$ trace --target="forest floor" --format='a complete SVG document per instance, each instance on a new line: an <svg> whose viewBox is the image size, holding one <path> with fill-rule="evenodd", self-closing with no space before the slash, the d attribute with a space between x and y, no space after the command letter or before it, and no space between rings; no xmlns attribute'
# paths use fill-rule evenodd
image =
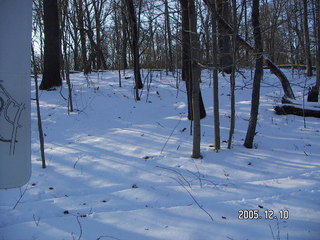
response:
<svg viewBox="0 0 320 240"><path fill-rule="evenodd" d="M201 85L207 116L202 122L202 138L201 151L204 159L191 159L192 137L190 133L190 123L186 117L187 108L185 87L182 81L176 89L176 79L164 72L152 71L152 80L146 70L142 71L145 84L139 103L134 100L132 71L122 72L122 87L118 87L118 71L91 73L86 80L82 73L71 74L75 112L68 114L67 105L67 87L53 91L40 91L40 103L45 137L46 169L41 168L35 101L32 101L32 177L28 184L18 189L0 190L0 240L107 240L111 239L122 240L166 239L183 240L243 240L247 239L254 240L317 240L320 234L320 120L315 118L305 118L291 115L278 117L273 110L274 105L280 102L283 95L280 82L266 69L261 90L261 103L254 149L246 149L243 145L249 118L253 72L249 69L241 69L242 74L237 74L236 87L236 126L232 149L227 149L230 119L229 77L220 75L220 113L222 149L216 153L212 147L214 143L212 85L211 72L203 70ZM292 85L297 98L301 99L308 92L303 88L314 84L315 78L306 78L303 70L284 70ZM238 219L242 218L258 217L258 219ZM32 99L36 95L33 86Z"/></svg>

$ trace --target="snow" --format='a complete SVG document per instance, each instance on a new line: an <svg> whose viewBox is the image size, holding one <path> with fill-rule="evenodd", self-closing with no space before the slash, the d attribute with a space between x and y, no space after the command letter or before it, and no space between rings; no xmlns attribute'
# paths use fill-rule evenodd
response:
<svg viewBox="0 0 320 240"><path fill-rule="evenodd" d="M118 88L118 71L94 72L87 79L80 73L71 74L75 112L68 114L66 97L68 92L65 85L61 91L40 91L40 99L44 131L47 169L41 168L35 104L32 100L32 158L33 172L30 182L20 189L0 190L0 240L28 240L43 239L52 240L75 239L102 240L115 239L119 240L170 239L180 240L227 239L285 239L314 240L320 237L320 144L319 140L320 130L319 119L307 117L305 129L303 117L294 116L279 116L274 113L273 106L281 101L283 93L277 78L266 70L262 84L260 111L254 150L243 147L250 111L252 72L248 69L241 69L242 74L237 75L236 100L236 128L232 150L227 149L230 119L229 77L220 75L220 110L222 149L216 153L212 146L214 141L211 73L203 70L201 87L208 116L202 122L202 149L203 159L191 159L192 137L190 133L190 123L187 119L187 107L184 83L180 82L178 91L175 78L162 72L152 72L152 80L149 94L145 88L139 102L134 102L133 71L122 72L122 87ZM298 71L284 70L294 87L295 94L301 99L304 92L300 85L313 85L315 78L306 78ZM240 210L258 210L261 219L238 219ZM266 210L273 211L277 219L265 219ZM288 210L289 219L280 219L280 210ZM143 70L143 78L147 79L147 70Z"/></svg>

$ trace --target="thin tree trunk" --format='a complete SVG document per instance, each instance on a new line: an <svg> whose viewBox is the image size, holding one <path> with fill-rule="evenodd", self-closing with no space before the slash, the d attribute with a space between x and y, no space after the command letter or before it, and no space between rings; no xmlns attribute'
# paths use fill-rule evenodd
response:
<svg viewBox="0 0 320 240"><path fill-rule="evenodd" d="M81 51L82 65L82 69L84 72L84 74L87 74L91 72L91 66L92 65L88 64L87 56L86 39L86 35L84 25L84 19L83 4L82 0L74 0L74 5L76 9L77 13L78 29L79 27L80 35Z"/></svg>
<svg viewBox="0 0 320 240"><path fill-rule="evenodd" d="M317 73L316 82L316 88L319 94L320 82L320 2L317 0L315 2L316 28L316 69Z"/></svg>
<svg viewBox="0 0 320 240"><path fill-rule="evenodd" d="M305 56L306 62L307 76L311 76L313 75L312 70L312 64L310 48L310 42L308 18L308 5L307 0L303 0L303 24L305 43Z"/></svg>
<svg viewBox="0 0 320 240"><path fill-rule="evenodd" d="M71 35L73 43L74 41L73 58L73 63L74 61L73 69L78 71L79 70L80 70L79 48L79 36L77 26L76 13L74 12L70 18L70 22L72 23L72 33Z"/></svg>
<svg viewBox="0 0 320 240"><path fill-rule="evenodd" d="M138 93L138 89L142 89L143 88L143 84L141 79L140 68L140 58L138 40L138 25L136 16L135 9L133 2L133 0L126 0L127 11L129 22L130 31L131 39L131 46L133 58L134 71L135 83L135 98L136 100L140 100L139 94Z"/></svg>
<svg viewBox="0 0 320 240"><path fill-rule="evenodd" d="M63 50L62 58L63 64L64 62L65 77L68 88L68 114L73 111L72 95L72 91L70 79L70 54L67 50L67 45L69 41L70 43L70 35L68 40L67 38L67 31L66 27L68 27L67 22L67 20L70 20L68 16L68 2L64 2L66 3L61 7L62 16L61 23L61 34Z"/></svg>
<svg viewBox="0 0 320 240"><path fill-rule="evenodd" d="M116 0L114 0L113 4L114 12L114 21L115 29L116 41L115 39L116 51L117 64L118 72L118 79L119 87L122 87L121 76L121 70L120 72L121 66L121 59L120 38L120 29L119 25L120 19L118 15L118 8Z"/></svg>
<svg viewBox="0 0 320 240"><path fill-rule="evenodd" d="M45 154L44 147L44 139L42 125L41 114L39 101L38 86L38 73L37 64L35 58L34 50L33 45L31 45L31 49L33 66L33 70L35 85L36 100L37 114L38 131L39 135L40 149L41 154L42 168L46 168Z"/></svg>
<svg viewBox="0 0 320 240"><path fill-rule="evenodd" d="M247 132L244 144L244 146L248 148L252 148L253 146L254 137L256 133L256 127L258 116L259 107L260 91L260 83L263 76L263 50L261 32L260 28L259 13L259 0L253 0L252 11L252 21L254 36L256 56L256 67L254 76L252 93L251 108L250 118Z"/></svg>
<svg viewBox="0 0 320 240"><path fill-rule="evenodd" d="M173 59L172 46L172 40L171 31L170 22L168 6L168 0L164 0L165 6L165 17L166 27L168 43L168 50L169 60L168 64L169 68L169 71L172 72L174 71Z"/></svg>
<svg viewBox="0 0 320 240"><path fill-rule="evenodd" d="M64 49L63 47L64 54L65 72L66 77L66 81L68 88L68 115L69 113L69 112L73 112L73 105L72 92L72 88L70 78L70 62L66 46L66 44L65 42L64 44ZM65 35L63 38L64 43L65 41L66 43Z"/></svg>
<svg viewBox="0 0 320 240"><path fill-rule="evenodd" d="M232 51L233 49L232 56L232 62L233 62L231 75L230 78L230 96L231 106L230 123L230 127L228 143L228 149L231 149L235 126L235 82L236 62L237 48L236 43L237 29L237 17L236 6L236 2L237 1L233 0L233 24L234 32L232 36Z"/></svg>
<svg viewBox="0 0 320 240"><path fill-rule="evenodd" d="M193 129L193 145L192 158L196 158L196 159L201 157L200 147L201 139L201 134L200 111L200 80L201 70L198 64L199 62L199 40L197 32L197 20L195 7L194 0L188 0L189 27L190 29L189 33L190 35L190 44L191 54L190 59L191 57L190 65L191 73L192 91L192 95Z"/></svg>
<svg viewBox="0 0 320 240"><path fill-rule="evenodd" d="M102 49L101 42L101 27L102 29L101 22L101 13L103 5L104 4L100 1L92 1L94 11L94 15L96 27L96 42L95 46L97 53L97 69L107 69L107 65L105 59Z"/></svg>
<svg viewBox="0 0 320 240"><path fill-rule="evenodd" d="M214 121L214 135L215 149L216 151L220 149L221 148L220 141L220 127L219 106L219 86L218 81L219 83L218 74L218 59L217 54L218 56L217 35L217 24L216 9L215 0L211 0L210 3L208 2L213 10L211 15L212 29L212 50L213 54L212 58L213 68L213 91Z"/></svg>
<svg viewBox="0 0 320 240"><path fill-rule="evenodd" d="M243 1L244 7L245 27L245 41L247 42L249 38L248 29L248 19L247 2L246 0ZM249 62L249 54L247 50L246 52L246 56L245 54L246 58L245 57L246 61L247 65Z"/></svg>
<svg viewBox="0 0 320 240"><path fill-rule="evenodd" d="M127 43L128 39L127 34L127 26L128 24L126 20L126 16L125 5L124 1L121 1L122 5L121 6L122 11L121 9L122 27L122 67L123 69L127 69L128 68L127 63Z"/></svg>
<svg viewBox="0 0 320 240"><path fill-rule="evenodd" d="M191 89L191 81L190 77L191 75L189 65L190 67L190 38L189 31L190 33L189 24L188 4L188 0L180 0L180 2L182 10L182 80L185 81L186 85L187 92L188 110L188 119L192 121L192 110Z"/></svg>

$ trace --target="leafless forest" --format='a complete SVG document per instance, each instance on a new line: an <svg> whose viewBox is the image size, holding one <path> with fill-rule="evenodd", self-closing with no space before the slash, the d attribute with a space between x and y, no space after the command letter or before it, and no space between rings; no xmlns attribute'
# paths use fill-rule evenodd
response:
<svg viewBox="0 0 320 240"><path fill-rule="evenodd" d="M259 105L259 92L264 66L279 78L286 98L294 99L295 95L286 76L279 67L304 68L307 76L317 75L317 79L310 91L310 95L315 94L314 101L318 101L318 96L320 79L319 54L320 45L319 0L198 0L71 0L34 0L33 21L34 71L43 73L43 78L39 88L45 90L60 86L65 79L71 91L69 74L73 71L81 71L85 74L99 70L119 70L119 88L122 81L120 71L130 68L134 70L135 100L139 101L139 91L144 88L139 69L163 69L186 82L188 102L188 118L193 121L193 131L194 141L192 157L200 158L200 120L206 116L199 85L201 69L212 69L214 82L213 92L215 123L215 148L220 149L219 122L218 71L230 76L231 121L229 143L230 149L234 126L234 115L235 103L234 92L235 74L241 66L255 69L252 98L251 113L247 135L244 146L252 148ZM178 73L177 69L182 69L182 74Z"/></svg>

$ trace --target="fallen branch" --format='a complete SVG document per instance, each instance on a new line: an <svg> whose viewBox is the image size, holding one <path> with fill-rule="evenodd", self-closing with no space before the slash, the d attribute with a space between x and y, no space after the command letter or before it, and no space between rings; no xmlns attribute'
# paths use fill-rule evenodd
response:
<svg viewBox="0 0 320 240"><path fill-rule="evenodd" d="M274 107L274 109L278 115L286 115L291 114L299 116L308 117L313 117L320 118L320 109L308 107L307 108L303 108L303 106L297 105L286 104L282 104Z"/></svg>
<svg viewBox="0 0 320 240"><path fill-rule="evenodd" d="M308 102L302 103L299 101L292 99L284 97L282 99L282 104L275 106L274 109L278 115L286 115L291 114L299 116L308 117L315 117L320 118L320 104L313 102Z"/></svg>

